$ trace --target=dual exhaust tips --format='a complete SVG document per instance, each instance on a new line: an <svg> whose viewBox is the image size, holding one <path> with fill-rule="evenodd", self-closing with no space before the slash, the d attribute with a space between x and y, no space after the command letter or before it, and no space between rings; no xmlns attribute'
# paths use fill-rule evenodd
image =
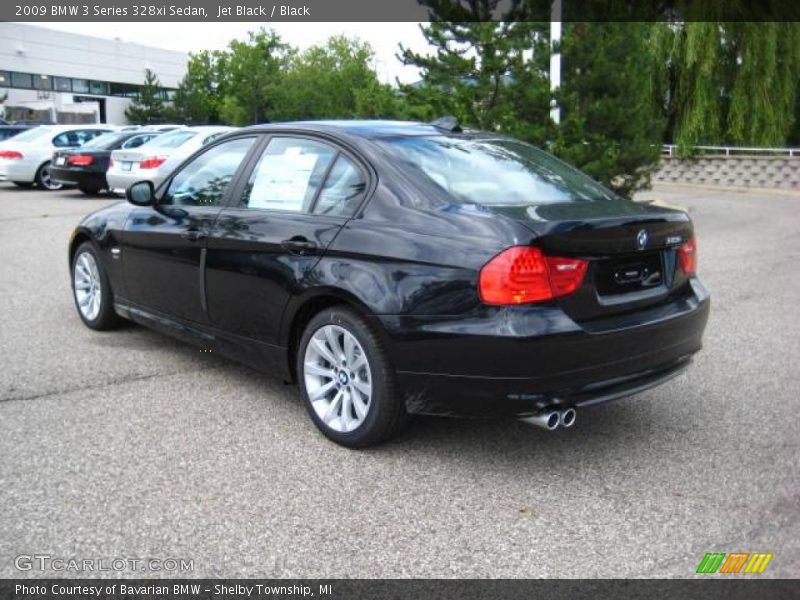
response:
<svg viewBox="0 0 800 600"><path fill-rule="evenodd" d="M530 423L546 429L552 431L559 427L569 428L575 424L577 415L575 408L569 408L562 411L545 411L536 415L524 418L521 420Z"/></svg>

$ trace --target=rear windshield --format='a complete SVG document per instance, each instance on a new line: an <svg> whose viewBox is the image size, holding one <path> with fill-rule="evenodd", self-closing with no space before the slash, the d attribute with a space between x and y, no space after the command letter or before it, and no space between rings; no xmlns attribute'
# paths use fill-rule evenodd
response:
<svg viewBox="0 0 800 600"><path fill-rule="evenodd" d="M146 147L151 148L155 147L162 148L177 148L196 135L196 132L183 130L179 131L175 131L161 135L148 142L140 147Z"/></svg>
<svg viewBox="0 0 800 600"><path fill-rule="evenodd" d="M392 153L414 169L420 171L458 200L482 205L525 206L576 201L599 201L615 199L615 194L582 173L543 151L522 142L502 139L459 139L443 136L408 136L380 140Z"/></svg>
<svg viewBox="0 0 800 600"><path fill-rule="evenodd" d="M14 136L14 141L32 141L39 138L43 137L51 131L47 127L35 127L34 128L24 131L18 135Z"/></svg>
<svg viewBox="0 0 800 600"><path fill-rule="evenodd" d="M127 133L111 132L106 132L92 139L81 146L82 149L106 149L115 145L122 140L131 136Z"/></svg>

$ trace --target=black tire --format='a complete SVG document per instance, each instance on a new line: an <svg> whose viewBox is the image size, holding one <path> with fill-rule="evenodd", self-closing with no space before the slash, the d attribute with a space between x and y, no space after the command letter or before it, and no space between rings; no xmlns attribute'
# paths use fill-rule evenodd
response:
<svg viewBox="0 0 800 600"><path fill-rule="evenodd" d="M311 319L301 336L296 359L298 382L308 412L318 429L328 438L338 444L351 448L362 448L385 442L399 433L410 420L403 400L398 392L394 370L391 365L379 335L363 318L351 310L340 306L335 306L319 313ZM305 381L305 358L307 348L314 334L326 325L335 325L345 330L355 337L362 348L369 365L372 388L372 393L366 415L360 425L354 429L346 432L337 431L328 426L317 414L309 397Z"/></svg>
<svg viewBox="0 0 800 600"><path fill-rule="evenodd" d="M35 181L38 187L44 190L51 191L56 191L60 190L64 187L63 184L57 184L51 181L49 175L50 161L47 161L40 166L35 175Z"/></svg>
<svg viewBox="0 0 800 600"><path fill-rule="evenodd" d="M77 186L79 190L83 193L87 195L95 195L99 193L102 187L96 184L86 183L82 183Z"/></svg>
<svg viewBox="0 0 800 600"><path fill-rule="evenodd" d="M120 319L114 310L113 293L105 270L98 254L93 245L88 241L81 244L76 251L72 263L70 272L72 293L76 308L81 319L87 327L98 331L112 329L119 325ZM100 302L99 310L94 318L87 317L81 309L76 291L75 270L78 263L84 253L90 254L95 263L99 276Z"/></svg>
<svg viewBox="0 0 800 600"><path fill-rule="evenodd" d="M33 186L33 182L15 181L11 182L18 187L23 188L30 188Z"/></svg>

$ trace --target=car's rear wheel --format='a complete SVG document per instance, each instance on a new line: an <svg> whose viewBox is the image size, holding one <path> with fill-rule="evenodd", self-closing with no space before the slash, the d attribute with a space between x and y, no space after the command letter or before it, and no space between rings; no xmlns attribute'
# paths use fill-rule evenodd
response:
<svg viewBox="0 0 800 600"><path fill-rule="evenodd" d="M106 274L95 250L90 242L84 242L77 250L73 258L72 269L72 283L73 295L79 315L84 323L89 327L96 330L109 330L118 324L119 318L113 309L113 294Z"/></svg>
<svg viewBox="0 0 800 600"><path fill-rule="evenodd" d="M94 184L84 183L80 183L82 184L78 184L78 189L83 193L87 195L97 195L102 188L100 185Z"/></svg>
<svg viewBox="0 0 800 600"><path fill-rule="evenodd" d="M341 307L334 307L323 311L310 320L301 338L297 358L297 371L299 382L308 411L316 426L331 440L347 447L360 448L386 441L400 431L408 419L404 404L396 389L394 373L378 336L363 318L352 311Z"/></svg>
<svg viewBox="0 0 800 600"><path fill-rule="evenodd" d="M38 170L35 177L36 184L41 188L51 191L56 191L63 188L63 184L55 182L51 177L50 168L51 163L48 161L41 165Z"/></svg>

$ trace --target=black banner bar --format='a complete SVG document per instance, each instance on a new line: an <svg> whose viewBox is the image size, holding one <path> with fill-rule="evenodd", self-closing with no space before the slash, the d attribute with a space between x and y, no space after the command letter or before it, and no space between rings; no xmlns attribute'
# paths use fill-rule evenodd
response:
<svg viewBox="0 0 800 600"><path fill-rule="evenodd" d="M322 580L265 580L251 579L229 580L196 579L170 580L96 579L0 580L0 598L7 600L258 600L313 598L327 600L381 600L385 599L434 600L534 600L538 598L561 600L574 600L608 598L654 600L663 598L687 600L697 598L706 600L793 599L800 598L800 586L797 581L762 579L758 576L700 576L690 580Z"/></svg>

